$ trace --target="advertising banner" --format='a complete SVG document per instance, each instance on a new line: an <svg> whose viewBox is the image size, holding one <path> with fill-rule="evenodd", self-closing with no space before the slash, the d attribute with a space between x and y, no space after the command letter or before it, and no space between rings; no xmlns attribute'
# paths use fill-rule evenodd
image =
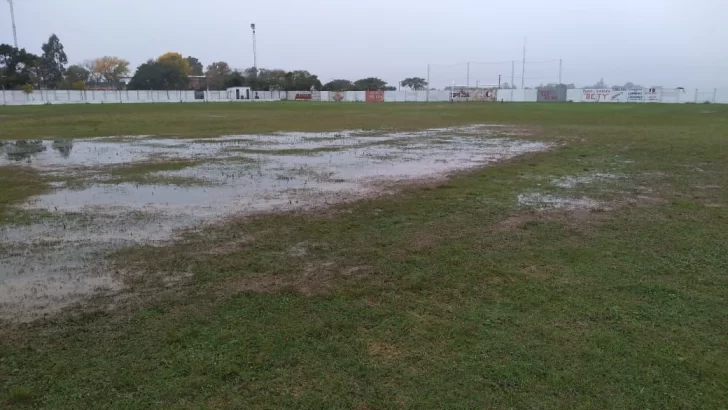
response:
<svg viewBox="0 0 728 410"><path fill-rule="evenodd" d="M341 91L338 91L334 92L330 92L329 95L330 100L334 102L340 102L345 101L346 97L346 93Z"/></svg>
<svg viewBox="0 0 728 410"><path fill-rule="evenodd" d="M452 100L456 102L463 101L496 101L497 89L495 88L490 89L463 89L454 91L451 95Z"/></svg>
<svg viewBox="0 0 728 410"><path fill-rule="evenodd" d="M611 89L582 89L582 102L597 102L608 101L612 91Z"/></svg>
<svg viewBox="0 0 728 410"><path fill-rule="evenodd" d="M661 98L661 90L658 88L652 88L648 89L582 89L582 102L627 102L631 103L650 102L659 102Z"/></svg>
<svg viewBox="0 0 728 410"><path fill-rule="evenodd" d="M367 103L381 103L385 101L385 96L384 91L366 91L366 94L365 99Z"/></svg>
<svg viewBox="0 0 728 410"><path fill-rule="evenodd" d="M646 102L660 102L661 100L661 94L662 90L659 88L649 88L643 90L644 92L644 98Z"/></svg>
<svg viewBox="0 0 728 410"><path fill-rule="evenodd" d="M624 89L623 90L601 89L582 89L582 102L624 102L628 101L628 90Z"/></svg>
<svg viewBox="0 0 728 410"><path fill-rule="evenodd" d="M631 89L627 91L627 101L630 102L634 103L643 102L645 101L645 94L642 89Z"/></svg>
<svg viewBox="0 0 728 410"><path fill-rule="evenodd" d="M320 101L321 97L320 91L289 91L287 97L288 100L303 101Z"/></svg>
<svg viewBox="0 0 728 410"><path fill-rule="evenodd" d="M537 99L538 102L561 102L566 101L566 95L567 91L565 87L558 87L560 88L538 90Z"/></svg>

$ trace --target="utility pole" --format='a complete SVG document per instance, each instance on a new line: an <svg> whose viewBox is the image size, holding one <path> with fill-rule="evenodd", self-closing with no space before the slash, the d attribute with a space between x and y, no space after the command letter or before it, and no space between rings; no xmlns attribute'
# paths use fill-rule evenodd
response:
<svg viewBox="0 0 728 410"><path fill-rule="evenodd" d="M502 88L501 87L501 76L503 75L499 74L498 77L498 89Z"/></svg>
<svg viewBox="0 0 728 410"><path fill-rule="evenodd" d="M430 90L431 86L430 85L430 80L431 66L429 63L427 66L427 84L428 82L426 96L426 101L429 102Z"/></svg>
<svg viewBox="0 0 728 410"><path fill-rule="evenodd" d="M466 86L469 87L470 77L470 62L467 62L467 67Z"/></svg>
<svg viewBox="0 0 728 410"><path fill-rule="evenodd" d="M562 79L562 59L559 59L559 85L563 84Z"/></svg>
<svg viewBox="0 0 728 410"><path fill-rule="evenodd" d="M526 37L524 37L523 55L522 66L522 89L525 89L525 75L526 55Z"/></svg>
<svg viewBox="0 0 728 410"><path fill-rule="evenodd" d="M515 72L515 61L512 61L511 79L511 82L510 85L512 89L515 85L514 78Z"/></svg>
<svg viewBox="0 0 728 410"><path fill-rule="evenodd" d="M254 63L253 67L255 71L257 78L257 67L258 69L257 60L257 54L256 33L256 26L253 22L250 26L252 30L253 50Z"/></svg>
<svg viewBox="0 0 728 410"><path fill-rule="evenodd" d="M18 43L16 27L15 20L14 9L13 0L8 0L10 11L11 16L12 26L14 41L14 45L17 50L18 47Z"/></svg>

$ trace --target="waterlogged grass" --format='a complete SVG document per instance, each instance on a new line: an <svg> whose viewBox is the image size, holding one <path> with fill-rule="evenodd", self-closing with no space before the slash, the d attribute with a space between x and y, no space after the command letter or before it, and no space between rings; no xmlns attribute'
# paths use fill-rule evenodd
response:
<svg viewBox="0 0 728 410"><path fill-rule="evenodd" d="M316 155L321 153L342 151L346 147L323 147L308 149L269 149L271 150L259 149L244 148L231 148L227 151L245 154L255 154L278 155L304 156L307 155Z"/></svg>
<svg viewBox="0 0 728 410"><path fill-rule="evenodd" d="M149 162L133 163L115 168L111 172L111 176L120 178L129 177L134 177L151 173L165 171L177 171L200 164L200 161L178 160L172 160L168 161L159 161Z"/></svg>
<svg viewBox="0 0 728 410"><path fill-rule="evenodd" d="M17 219L21 218L19 211L13 208L16 205L22 204L34 195L37 195L47 191L49 187L42 179L40 175L32 170L23 167L11 166L6 167L0 167L0 225L11 223L15 223Z"/></svg>
<svg viewBox="0 0 728 410"><path fill-rule="evenodd" d="M179 171L202 164L204 161L182 160L161 160L158 161L135 163L112 168L110 172L110 178L103 182L107 184L132 183L151 185L160 185L197 186L211 183L203 179L192 177L185 177L165 174L165 172L170 172Z"/></svg>
<svg viewBox="0 0 728 410"><path fill-rule="evenodd" d="M425 127L437 122L509 122L543 127L537 138L557 143L554 149L458 176L445 183L411 186L399 195L337 206L322 212L271 215L221 223L166 246L134 247L114 255L120 267L139 273L138 294L120 308L79 310L27 326L0 326L0 403L23 408L465 408L723 408L728 401L728 275L728 117L720 114L701 115L695 106L631 105L444 105L440 112L427 106L386 106L282 104L276 109L306 112L321 119L349 109L363 113L362 129L418 117ZM590 196L604 204L604 209L540 211L517 203L518 194L533 192L572 198ZM625 177L563 188L551 184L553 179L607 172ZM317 127L344 128L337 119ZM177 287L157 278L181 278ZM296 127L286 120L281 128ZM189 132L207 132L202 126Z"/></svg>

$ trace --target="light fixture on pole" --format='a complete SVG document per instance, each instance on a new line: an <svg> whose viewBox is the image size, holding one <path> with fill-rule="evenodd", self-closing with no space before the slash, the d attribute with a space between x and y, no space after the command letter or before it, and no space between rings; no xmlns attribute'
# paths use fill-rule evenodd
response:
<svg viewBox="0 0 728 410"><path fill-rule="evenodd" d="M13 34L14 40L14 44L15 48L18 48L18 44L16 26L15 22L14 9L13 0L8 0L9 6L10 6L10 10L12 25Z"/></svg>

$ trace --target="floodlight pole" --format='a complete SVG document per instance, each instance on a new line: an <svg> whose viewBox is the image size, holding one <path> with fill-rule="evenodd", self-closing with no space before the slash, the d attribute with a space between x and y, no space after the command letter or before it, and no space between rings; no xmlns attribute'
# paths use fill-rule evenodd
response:
<svg viewBox="0 0 728 410"><path fill-rule="evenodd" d="M427 84L426 101L428 102L431 100L429 99L430 93L430 82L431 66L429 63L427 66L427 80L428 86Z"/></svg>
<svg viewBox="0 0 728 410"><path fill-rule="evenodd" d="M466 86L469 87L470 79L470 62L467 62L467 65Z"/></svg>
<svg viewBox="0 0 728 410"><path fill-rule="evenodd" d="M526 55L526 37L524 37L523 55L522 68L522 89L525 89L525 75Z"/></svg>
<svg viewBox="0 0 728 410"><path fill-rule="evenodd" d="M512 61L511 79L511 82L510 85L512 89L515 85L514 74L515 76L515 61Z"/></svg>
<svg viewBox="0 0 728 410"><path fill-rule="evenodd" d="M10 9L11 18L12 26L14 41L14 45L17 50L18 47L18 43L16 27L15 19L14 10L13 0L8 0L9 5Z"/></svg>
<svg viewBox="0 0 728 410"><path fill-rule="evenodd" d="M250 26L252 30L253 50L254 63L253 68L255 69L256 77L257 77L257 53L256 32L256 26L253 22Z"/></svg>

